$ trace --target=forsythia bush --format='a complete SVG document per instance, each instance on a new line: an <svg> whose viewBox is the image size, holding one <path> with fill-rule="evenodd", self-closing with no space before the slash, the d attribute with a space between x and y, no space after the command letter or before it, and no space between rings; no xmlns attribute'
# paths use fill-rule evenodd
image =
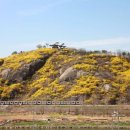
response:
<svg viewBox="0 0 130 130"><path fill-rule="evenodd" d="M12 98L13 98L18 94L16 93L20 93L24 92L24 90L20 83L16 84L13 84L10 86L9 87L7 86L3 88L3 93L2 91L1 98L3 99L7 99L5 100Z"/></svg>
<svg viewBox="0 0 130 130"><path fill-rule="evenodd" d="M68 92L66 97L70 97L76 95L80 95L87 94L85 95L89 94L88 95L92 94L93 90L97 87L100 82L101 81L97 78L93 76L82 76L82 77L76 80L76 85L72 86L71 90Z"/></svg>

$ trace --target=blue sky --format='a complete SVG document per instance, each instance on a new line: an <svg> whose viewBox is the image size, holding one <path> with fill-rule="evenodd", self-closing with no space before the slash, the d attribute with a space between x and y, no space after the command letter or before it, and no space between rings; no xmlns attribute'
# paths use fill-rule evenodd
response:
<svg viewBox="0 0 130 130"><path fill-rule="evenodd" d="M130 50L130 0L0 0L0 57L4 57L10 55L12 51L28 50L35 49L37 44L42 43L52 43L57 41L64 42L70 47L83 48L90 50L105 49L114 51L119 50Z"/></svg>

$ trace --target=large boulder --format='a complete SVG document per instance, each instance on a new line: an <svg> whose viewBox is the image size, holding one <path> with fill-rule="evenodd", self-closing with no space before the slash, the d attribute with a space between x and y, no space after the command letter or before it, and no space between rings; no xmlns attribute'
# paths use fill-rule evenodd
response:
<svg viewBox="0 0 130 130"><path fill-rule="evenodd" d="M21 67L15 70L7 69L2 71L0 75L1 75L2 78L9 81L10 82L20 82L25 80L29 78L39 69L44 65L46 61L49 57L49 55L44 55L43 58L35 60L36 61L33 61L30 63L22 65Z"/></svg>
<svg viewBox="0 0 130 130"><path fill-rule="evenodd" d="M70 81L76 79L74 78L78 78L83 75L87 75L87 72L82 71L84 70L79 70L72 68L74 67L70 67L64 71L64 74L63 72L59 78L60 83L61 82L66 81Z"/></svg>
<svg viewBox="0 0 130 130"><path fill-rule="evenodd" d="M66 70L65 71L59 78L59 80L60 82L65 81L69 81L75 79L77 75L77 70L72 67L70 67Z"/></svg>

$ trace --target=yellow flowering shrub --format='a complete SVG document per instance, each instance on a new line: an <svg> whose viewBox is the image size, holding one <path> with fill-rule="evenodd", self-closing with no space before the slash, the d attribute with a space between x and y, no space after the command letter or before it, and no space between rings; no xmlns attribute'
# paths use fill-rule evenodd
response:
<svg viewBox="0 0 130 130"><path fill-rule="evenodd" d="M43 57L45 54L49 54L51 56L47 60L44 66L34 73L32 77L27 79L23 82L14 84L7 80L5 80L0 77L0 99L12 99L18 96L24 92L26 98L30 100L37 100L35 99L44 100L63 100L71 97L77 95L83 95L87 96L85 101L90 104L96 98L96 94L99 100L105 100L108 95L110 101L114 101L119 100L119 98L123 96L126 97L128 87L130 86L130 62L126 59L122 57L117 56L103 53L99 52L91 53L83 53L75 49L66 48L64 49L41 48L34 51L27 52L23 52L19 54L14 54L6 58L0 59L5 61L0 65L0 71L8 68L15 69L19 69L19 67L38 59ZM67 81L62 82L58 81L59 77L70 67L76 68L77 76L79 73L77 72L87 72L84 75L78 78L78 76L74 79ZM104 86L107 84L111 86L107 91ZM26 93L22 84L25 84L26 88Z"/></svg>
<svg viewBox="0 0 130 130"><path fill-rule="evenodd" d="M90 71L94 69L95 67L95 66L88 64L83 64L85 63L81 64L78 64L74 65L75 70L76 69L80 69L78 70L82 69L80 70Z"/></svg>
<svg viewBox="0 0 130 130"><path fill-rule="evenodd" d="M58 83L58 79L56 79L56 80L52 82L49 86L40 88L39 90L34 93L31 97L31 99L35 99L42 96L45 97L47 96L45 95L48 95L54 98L55 97L56 97L60 96L63 91L64 93L65 86Z"/></svg>
<svg viewBox="0 0 130 130"><path fill-rule="evenodd" d="M122 64L123 63L123 59L119 57L112 57L111 60L111 64L118 65L118 64Z"/></svg>
<svg viewBox="0 0 130 130"><path fill-rule="evenodd" d="M29 63L32 61L36 60L43 57L44 54L52 54L57 51L56 49L46 48L40 48L42 49L38 49L34 51L27 52L23 52L19 54L15 54L8 57L4 59L4 63L0 69L11 68L11 69L15 69L19 68L22 64Z"/></svg>
<svg viewBox="0 0 130 130"><path fill-rule="evenodd" d="M81 95L86 94L87 95L92 94L93 91L97 86L100 82L100 80L94 76L84 76L80 77L80 78L76 80L76 84L73 86L72 87L70 91L69 91L65 97L65 98L70 97L76 95Z"/></svg>
<svg viewBox="0 0 130 130"><path fill-rule="evenodd" d="M24 91L23 86L19 83L17 84L13 84L10 86L9 87L7 86L3 88L3 92L2 92L1 97L2 99L6 99L15 98L13 97L17 96L17 94L25 92Z"/></svg>

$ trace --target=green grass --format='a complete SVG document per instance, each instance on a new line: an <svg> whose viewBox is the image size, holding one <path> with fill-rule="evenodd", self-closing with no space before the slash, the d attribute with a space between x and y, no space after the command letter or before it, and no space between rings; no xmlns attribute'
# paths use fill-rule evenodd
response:
<svg viewBox="0 0 130 130"><path fill-rule="evenodd" d="M7 113L5 112L0 111L0 115L5 115Z"/></svg>
<svg viewBox="0 0 130 130"><path fill-rule="evenodd" d="M50 124L46 121L30 121L24 122L26 121L20 121L22 122L11 123L11 125L16 126L28 126L39 125L37 126L44 125L42 126L47 125L48 125Z"/></svg>
<svg viewBox="0 0 130 130"><path fill-rule="evenodd" d="M130 121L126 121L128 122L116 122L112 123L113 125L120 126L130 126Z"/></svg>
<svg viewBox="0 0 130 130"><path fill-rule="evenodd" d="M120 127L124 128L128 127L126 128L130 127L130 121L126 122L105 122L97 121L93 122L91 121L89 122L85 121L87 122L83 121L82 122L76 121L63 121L59 122L51 121L50 122L46 121L23 121L19 122L14 122L4 126L13 127L17 127L22 126L23 128L26 127L32 127L34 126L39 128L40 126L47 127L55 127L60 128L62 125L62 127L73 128L77 128L75 129L79 128L86 127L92 128L90 127L94 128L92 127L98 128L100 127L104 130L106 130L106 126L107 127L113 127L115 128L119 126ZM2 130L3 130L3 128L5 127L0 127L0 129L2 128ZM95 129L93 130L97 130L99 129ZM105 129L103 129L104 127Z"/></svg>
<svg viewBox="0 0 130 130"><path fill-rule="evenodd" d="M113 122L115 123L111 122L58 122L50 121L52 122L44 121L30 121L26 122L24 121L20 121L22 122L12 123L9 125L18 126L31 126L35 125L40 126L51 126L49 125L56 126L67 126L65 125L69 126L73 126L71 127L76 126L74 127L78 126L76 127L83 126L99 126L106 125L121 126L130 126L130 122Z"/></svg>

